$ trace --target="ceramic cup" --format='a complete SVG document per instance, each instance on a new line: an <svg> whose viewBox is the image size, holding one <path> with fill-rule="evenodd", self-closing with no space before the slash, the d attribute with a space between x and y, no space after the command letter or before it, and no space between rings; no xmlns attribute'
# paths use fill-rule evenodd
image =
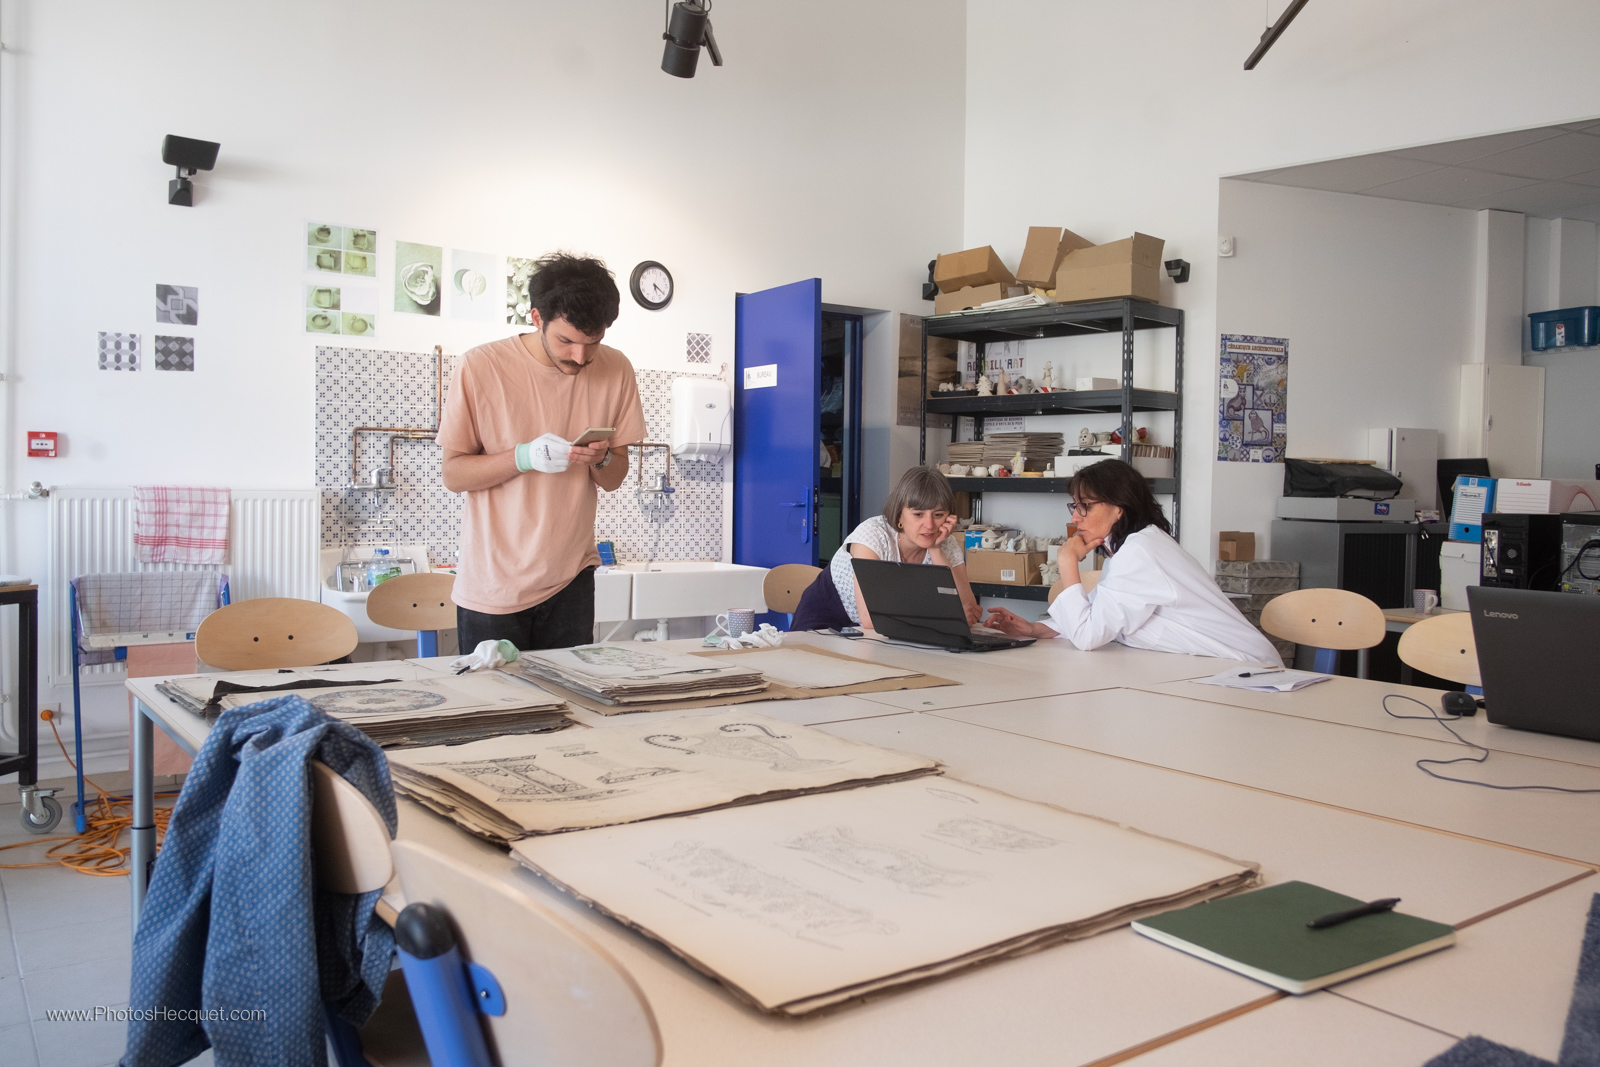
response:
<svg viewBox="0 0 1600 1067"><path fill-rule="evenodd" d="M755 609L730 609L726 612L718 615L715 618L718 627L724 629L729 636L738 637L751 632L755 629Z"/></svg>
<svg viewBox="0 0 1600 1067"><path fill-rule="evenodd" d="M332 308L336 306L336 291L330 288L315 288L313 292L313 302L315 306L322 308Z"/></svg>
<svg viewBox="0 0 1600 1067"><path fill-rule="evenodd" d="M971 468L971 476L979 478L988 477L990 473L988 466L978 465Z"/></svg>
<svg viewBox="0 0 1600 1067"><path fill-rule="evenodd" d="M366 255L361 253L347 253L345 261L347 269L354 272L364 272L368 266L368 259Z"/></svg>
<svg viewBox="0 0 1600 1067"><path fill-rule="evenodd" d="M1436 591L1427 589L1416 589L1413 593L1415 611L1419 614L1430 614L1438 607L1440 602Z"/></svg>
<svg viewBox="0 0 1600 1067"><path fill-rule="evenodd" d="M332 229L328 226L324 225L316 228L313 232L314 237L319 243L328 241L332 235Z"/></svg>
<svg viewBox="0 0 1600 1067"><path fill-rule="evenodd" d="M336 269L338 265L338 260L336 254L330 251L324 251L316 253L315 262L319 269Z"/></svg>

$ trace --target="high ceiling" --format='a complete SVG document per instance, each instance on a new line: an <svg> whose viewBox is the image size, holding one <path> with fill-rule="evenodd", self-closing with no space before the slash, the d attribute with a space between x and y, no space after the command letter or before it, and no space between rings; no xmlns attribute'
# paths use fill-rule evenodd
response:
<svg viewBox="0 0 1600 1067"><path fill-rule="evenodd" d="M1498 209L1542 217L1580 218L1600 222L1600 119L1453 141L1273 170L1230 176L1237 179L1472 209Z"/></svg>

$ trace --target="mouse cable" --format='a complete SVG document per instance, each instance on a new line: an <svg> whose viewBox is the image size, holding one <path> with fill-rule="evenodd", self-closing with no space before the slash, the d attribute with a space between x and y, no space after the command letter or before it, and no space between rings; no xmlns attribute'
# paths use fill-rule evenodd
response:
<svg viewBox="0 0 1600 1067"><path fill-rule="evenodd" d="M1484 764L1492 751L1466 739L1451 728L1448 723L1464 716L1450 714L1447 718L1439 714L1431 705L1404 694L1386 694L1382 701L1383 710L1392 718L1410 720L1435 721L1461 743L1482 753L1482 756L1464 757L1449 760L1435 759L1421 759L1414 761L1417 768L1430 776L1440 780L1504 791L1538 790L1574 794L1600 794L1600 789L1583 789L1544 785L1502 785L1448 776L1433 771L1429 765L1444 766L1461 763ZM1396 698L1418 704L1430 712L1429 716L1397 714L1388 707L1389 700Z"/></svg>

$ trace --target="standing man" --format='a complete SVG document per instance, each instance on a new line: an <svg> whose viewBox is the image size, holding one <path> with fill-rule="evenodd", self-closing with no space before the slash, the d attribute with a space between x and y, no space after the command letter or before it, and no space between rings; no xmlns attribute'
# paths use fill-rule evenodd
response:
<svg viewBox="0 0 1600 1067"><path fill-rule="evenodd" d="M645 425L633 367L622 353L600 343L619 311L620 296L612 275L599 259L556 253L543 257L530 281L531 320L537 331L479 346L466 352L455 369L436 439L443 450L443 485L466 494L461 533L460 566L452 597L457 605L459 649L466 654L484 640L509 640L520 650L571 647L593 639L594 568L600 563L593 536L598 487L611 492L624 481L629 467L626 445L644 440ZM591 427L615 427L610 439L579 447L570 443Z"/></svg>

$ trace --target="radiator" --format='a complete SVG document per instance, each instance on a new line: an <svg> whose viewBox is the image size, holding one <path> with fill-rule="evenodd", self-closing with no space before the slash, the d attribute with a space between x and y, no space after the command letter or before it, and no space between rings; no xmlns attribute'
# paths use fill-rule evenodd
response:
<svg viewBox="0 0 1600 1067"><path fill-rule="evenodd" d="M72 578L91 573L217 569L185 564L142 564L137 560L133 543L135 500L131 488L52 488L49 500L47 578L41 590L41 629L48 655L48 684L70 687L72 673L69 585ZM219 569L229 575L232 601L263 597L286 597L317 600L320 543L318 490L235 490L231 491L228 564ZM120 684L124 674L118 663L83 667L81 684Z"/></svg>

